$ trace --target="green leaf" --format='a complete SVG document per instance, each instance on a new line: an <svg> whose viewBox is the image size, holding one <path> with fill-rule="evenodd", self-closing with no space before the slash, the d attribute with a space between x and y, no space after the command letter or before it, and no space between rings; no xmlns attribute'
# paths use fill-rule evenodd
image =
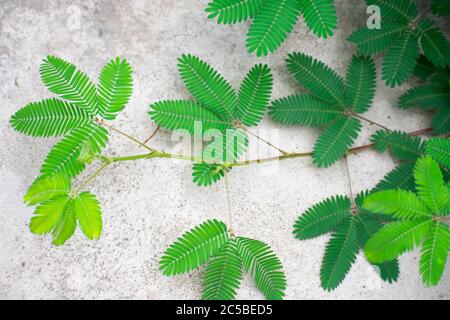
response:
<svg viewBox="0 0 450 320"><path fill-rule="evenodd" d="M369 240L366 245L364 250L367 258L371 263L382 263L386 261L390 261L396 258L405 252L410 251L416 246L418 246L429 231L432 224L433 224L433 220L429 218L423 218L425 219L409 220L394 222L386 225Z"/></svg>
<svg viewBox="0 0 450 320"><path fill-rule="evenodd" d="M379 268L380 272L380 276L382 280L387 282L390 283L396 282L398 280L400 271L399 268L399 263L398 259L394 259L396 260L387 261L383 263L376 265Z"/></svg>
<svg viewBox="0 0 450 320"><path fill-rule="evenodd" d="M421 40L421 45L425 56L435 65L441 67L445 67L446 65L450 65L450 45L445 36L439 29L433 28L423 33Z"/></svg>
<svg viewBox="0 0 450 320"><path fill-rule="evenodd" d="M376 69L374 61L369 57L362 57L354 56L349 66L347 73L346 91L349 104L352 110L358 113L363 113L369 110L374 98L376 87Z"/></svg>
<svg viewBox="0 0 450 320"><path fill-rule="evenodd" d="M369 29L368 27L364 27L359 29L354 32L348 37L348 41L355 44L358 49L360 54L367 55L372 55L383 51L388 48L405 33L408 29L408 25L404 23L391 21L387 21L383 20L380 29Z"/></svg>
<svg viewBox="0 0 450 320"><path fill-rule="evenodd" d="M269 115L276 121L284 124L293 125L299 125L313 127L321 127L345 116L345 112L341 109L324 102L309 94L304 94L300 95L290 96L273 101L269 109Z"/></svg>
<svg viewBox="0 0 450 320"><path fill-rule="evenodd" d="M437 222L432 225L428 234L427 235L422 247L420 262L420 272L423 282L427 286L435 286L438 284L445 269L448 253L450 249L450 232L448 226L442 222Z"/></svg>
<svg viewBox="0 0 450 320"><path fill-rule="evenodd" d="M420 55L419 59L418 59L416 67L414 73L414 75L425 81L426 80L433 74L437 71L436 66L423 55Z"/></svg>
<svg viewBox="0 0 450 320"><path fill-rule="evenodd" d="M66 195L70 192L71 188L71 182L70 177L64 174L57 174L50 176L42 176L36 179L28 190L27 193L24 197L24 203L28 203L28 205L33 205L44 202L53 198L60 195Z"/></svg>
<svg viewBox="0 0 450 320"><path fill-rule="evenodd" d="M103 69L100 75L98 87L98 95L97 99L98 103L99 113L102 117L108 120L114 120L119 112L123 110L128 103L132 93L133 81L132 77L133 71L126 59L116 58L106 65Z"/></svg>
<svg viewBox="0 0 450 320"><path fill-rule="evenodd" d="M449 88L450 82L450 73L449 69L437 68L436 67L436 72L430 77L429 81L432 86L437 88L440 89L446 89L448 92ZM447 106L449 105L448 103Z"/></svg>
<svg viewBox="0 0 450 320"><path fill-rule="evenodd" d="M417 17L418 11L414 1L410 0L398 0L394 1L390 0L366 0L368 6L375 5L379 6L382 14L382 18L388 20L393 20L405 22L412 20Z"/></svg>
<svg viewBox="0 0 450 320"><path fill-rule="evenodd" d="M59 58L48 55L47 59L42 62L40 69L41 79L48 89L49 91L58 95L62 98L81 108L90 113L94 114L98 113L97 96L96 88L87 75L80 71L77 71L75 66Z"/></svg>
<svg viewBox="0 0 450 320"><path fill-rule="evenodd" d="M424 33L434 28L435 28L435 22L432 20L423 18L417 23L415 28L414 31L414 32L419 40L420 39Z"/></svg>
<svg viewBox="0 0 450 320"><path fill-rule="evenodd" d="M264 295L269 300L279 300L283 299L286 286L286 278L282 268L281 262L270 247L265 243L255 240L240 237L236 239L239 254L246 272L250 272L257 287Z"/></svg>
<svg viewBox="0 0 450 320"><path fill-rule="evenodd" d="M95 159L97 155L95 151L93 150L92 146L88 143L84 143L80 151L80 153L77 159L77 161L87 164L91 164Z"/></svg>
<svg viewBox="0 0 450 320"><path fill-rule="evenodd" d="M336 11L333 0L299 0L300 5L303 16L307 25L310 30L318 36L326 39L330 36L332 36L334 31L337 27L337 16Z"/></svg>
<svg viewBox="0 0 450 320"><path fill-rule="evenodd" d="M201 163L195 163L193 166L193 182L199 186L207 187L217 182L223 178L226 172L228 172L231 168L227 168L222 165L215 164Z"/></svg>
<svg viewBox="0 0 450 320"><path fill-rule="evenodd" d="M237 250L236 240L230 240L208 264L204 274L203 285L202 300L233 300L236 295L236 291L239 287L243 276L242 271L243 266Z"/></svg>
<svg viewBox="0 0 450 320"><path fill-rule="evenodd" d="M255 17L254 21L249 30L247 37L247 47L250 53L255 52L257 56L267 56L269 52L273 52L283 43L286 38L292 31L297 22L300 11L300 6L298 0L282 0L278 1L266 1Z"/></svg>
<svg viewBox="0 0 450 320"><path fill-rule="evenodd" d="M207 145L203 151L202 157L205 162L214 163L223 163L230 164L234 163L246 152L248 144L248 138L246 134L242 130L238 129L239 130L227 130L227 133L224 135L215 135L212 142Z"/></svg>
<svg viewBox="0 0 450 320"><path fill-rule="evenodd" d="M88 192L83 192L76 197L73 201L73 208L75 215L77 218L81 229L88 239L92 240L96 240L100 238L102 231L102 220L101 207L99 202L96 197L92 194Z"/></svg>
<svg viewBox="0 0 450 320"><path fill-rule="evenodd" d="M260 10L265 0L214 0L209 3L207 8L204 10L209 14L208 18L212 19L217 18L217 23L222 24L233 24L254 18Z"/></svg>
<svg viewBox="0 0 450 320"><path fill-rule="evenodd" d="M334 290L344 279L354 262L359 251L357 235L357 229L355 221L352 217L347 217L337 228L330 241L328 242L322 263L320 275L321 279L321 284L324 289L328 291Z"/></svg>
<svg viewBox="0 0 450 320"><path fill-rule="evenodd" d="M403 84L411 75L415 68L419 54L419 50L416 36L411 32L406 32L401 37L386 53L384 59L382 67L382 79L386 81L386 85L393 87Z"/></svg>
<svg viewBox="0 0 450 320"><path fill-rule="evenodd" d="M62 136L75 129L93 122L93 117L83 109L59 99L49 99L38 102L29 104L21 109L11 117L10 122L11 126L17 131L24 134L36 137L43 137Z"/></svg>
<svg viewBox="0 0 450 320"><path fill-rule="evenodd" d="M53 238L53 245L63 245L74 233L76 226L75 216L73 212L73 200L67 195L60 195L45 202L37 207L35 214L31 220L30 229L32 233L40 235L51 233Z"/></svg>
<svg viewBox="0 0 450 320"><path fill-rule="evenodd" d="M344 83L339 75L323 63L303 53L291 53L286 60L290 72L291 72L297 81L314 95L322 100L332 104L335 104L343 108L345 106L345 102L344 93L345 95Z"/></svg>
<svg viewBox="0 0 450 320"><path fill-rule="evenodd" d="M414 161L422 155L424 151L424 148L421 139L417 137L414 137L404 132L396 131L377 131L372 137L371 139L374 144L374 149L379 152L385 152L388 148L394 157L400 160L407 161Z"/></svg>
<svg viewBox="0 0 450 320"><path fill-rule="evenodd" d="M446 134L450 133L450 108L448 107L442 107L444 108L439 108L437 112L433 118L432 123L433 133L437 135Z"/></svg>
<svg viewBox="0 0 450 320"><path fill-rule="evenodd" d="M343 118L338 120L321 134L314 147L313 154L313 162L319 167L328 167L344 156L347 152L357 137L361 129L361 124L359 120L355 118Z"/></svg>
<svg viewBox="0 0 450 320"><path fill-rule="evenodd" d="M443 16L447 16L450 15L450 0L432 0L431 11L432 9L433 14L443 17Z"/></svg>
<svg viewBox="0 0 450 320"><path fill-rule="evenodd" d="M266 65L259 64L252 68L243 81L240 89L238 98L237 117L245 126L256 126L262 119L267 108L268 107L272 91L273 79L270 68Z"/></svg>
<svg viewBox="0 0 450 320"><path fill-rule="evenodd" d="M450 140L445 138L433 138L427 141L425 149L427 154L429 155L435 160L444 166L450 169Z"/></svg>
<svg viewBox="0 0 450 320"><path fill-rule="evenodd" d="M307 210L302 216L298 218L294 226L294 234L297 239L304 240L320 236L334 230L345 218L350 216L350 211L351 203L349 197L336 196L325 200L322 202L315 205Z"/></svg>
<svg viewBox="0 0 450 320"><path fill-rule="evenodd" d="M374 193L367 196L364 201L363 206L364 209L374 213L390 215L402 220L409 220L430 217L433 215L417 195L410 191L400 190L387 190Z"/></svg>
<svg viewBox="0 0 450 320"><path fill-rule="evenodd" d="M179 60L178 68L181 76L186 86L193 96L210 111L224 118L232 118L235 113L237 100L236 95L233 89L223 77L215 70L205 62L195 56L188 54L190 55L183 55Z"/></svg>
<svg viewBox="0 0 450 320"><path fill-rule="evenodd" d="M41 168L41 175L51 175L59 173L64 173L71 177L78 175L85 168L85 164L77 160L85 143L89 143L94 151L98 154L104 148L108 138L108 133L105 129L95 125L91 125L89 126L81 127L72 131L56 144L49 153Z"/></svg>
<svg viewBox="0 0 450 320"><path fill-rule="evenodd" d="M379 191L397 189L409 190L410 191L415 191L415 182L413 172L414 174L415 162L408 162L399 164L396 168L389 172L376 186L373 191Z"/></svg>
<svg viewBox="0 0 450 320"><path fill-rule="evenodd" d="M414 174L417 192L419 197L433 213L442 215L450 213L449 206L450 208L449 195L448 190L444 182L443 176L438 164L438 163L429 156L427 156L418 160L415 169Z"/></svg>
<svg viewBox="0 0 450 320"><path fill-rule="evenodd" d="M443 107L444 108L450 105L450 91L440 88L435 87L431 85L423 85L409 90L403 95L400 97L399 104L400 109L408 109L413 107L417 107L426 109Z"/></svg>
<svg viewBox="0 0 450 320"><path fill-rule="evenodd" d="M187 130L190 134L203 135L207 130L215 129L223 132L232 127L230 123L214 113L208 110L198 103L190 101L177 100L179 101L164 101L158 102L150 106L151 110L149 113L153 121L160 126L169 130Z"/></svg>
<svg viewBox="0 0 450 320"><path fill-rule="evenodd" d="M204 264L222 248L227 243L229 238L227 228L225 224L216 220L210 220L187 232L167 249L160 261L160 267L164 274L168 276L176 275L190 271Z"/></svg>

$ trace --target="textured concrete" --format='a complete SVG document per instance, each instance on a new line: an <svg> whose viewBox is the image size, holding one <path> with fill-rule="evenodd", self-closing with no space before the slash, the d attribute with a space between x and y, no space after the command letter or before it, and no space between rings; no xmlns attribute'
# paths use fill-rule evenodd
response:
<svg viewBox="0 0 450 320"><path fill-rule="evenodd" d="M101 201L104 213L104 235L98 242L86 241L79 231L64 247L53 247L49 238L31 235L27 226L34 209L22 205L22 197L38 173L39 166L54 141L29 138L15 132L8 126L8 118L25 103L51 96L40 82L38 68L41 60L48 54L58 55L74 63L95 79L104 63L119 55L127 58L135 70L135 87L133 97L125 111L113 124L143 139L156 127L147 117L148 104L161 99L188 98L188 94L177 74L176 61L179 54L188 52L198 55L216 67L237 88L248 67L258 62L269 63L275 75L274 99L294 93L299 89L288 74L283 61L289 51L302 51L321 59L343 74L355 49L345 41L348 34L365 22L365 6L361 0L336 0L340 18L339 31L328 41L320 40L307 31L302 21L279 51L268 58L258 59L246 52L243 44L248 24L225 27L208 20L202 11L208 0L132 0L128 1L0 0L0 97L1 105L0 136L0 209L2 222L0 228L0 299L198 299L201 287L201 270L176 278L165 278L158 270L158 259L165 248L183 232L207 219L215 218L227 221L226 201L223 182L206 190L198 188L191 183L191 166L187 163L168 160L142 161L117 165L98 177L91 187ZM287 299L372 299L419 298L450 299L450 267L438 288L424 289L418 275L418 251L401 257L401 277L397 284L390 285L380 282L376 274L361 255L342 285L330 294L319 288L320 263L328 236L300 243L291 236L293 223L300 213L315 203L331 195L348 193L348 185L342 161L328 169L317 170L308 158L283 162L274 167L266 165L233 170L230 179L235 228L238 234L262 240L270 244L283 261L288 280ZM403 112L395 107L397 99L412 83L395 90L387 88L379 81L376 101L367 116L390 127L410 131L428 127L431 118L425 113L413 111ZM354 189L358 191L373 187L379 179L395 165L389 156L369 151L349 158ZM279 129L280 145L290 151L309 151L319 133L313 129L280 126L266 119L260 127ZM139 154L139 149L120 137L113 136L106 152L113 155ZM262 298L247 277L239 291L239 298L258 299ZM163 131L150 143L158 148L172 150L171 133ZM365 124L363 133L356 144L364 144L377 127Z"/></svg>

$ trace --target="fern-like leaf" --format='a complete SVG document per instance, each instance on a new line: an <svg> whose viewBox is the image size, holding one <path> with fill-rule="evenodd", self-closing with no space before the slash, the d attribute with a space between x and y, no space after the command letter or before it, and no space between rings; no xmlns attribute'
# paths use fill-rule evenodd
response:
<svg viewBox="0 0 450 320"><path fill-rule="evenodd" d="M389 172L376 186L373 191L373 192L386 190L399 189L407 190L411 191L415 191L415 185L414 174L415 162L400 163L396 168Z"/></svg>
<svg viewBox="0 0 450 320"><path fill-rule="evenodd" d="M224 135L214 135L213 141L206 146L203 151L202 157L205 162L214 163L221 163L230 164L234 163L246 152L249 141L247 135L241 130L227 130L227 133Z"/></svg>
<svg viewBox="0 0 450 320"><path fill-rule="evenodd" d="M53 147L44 162L41 168L41 175L51 175L63 172L71 177L73 177L80 173L85 168L85 164L77 160L79 156L84 144L89 143L97 155L104 147L108 139L108 133L105 129L95 125L89 125L74 130L67 135Z"/></svg>
<svg viewBox="0 0 450 320"><path fill-rule="evenodd" d="M193 182L199 186L208 187L222 179L224 176L230 169L226 168L222 165L215 164L201 163L195 163L193 166Z"/></svg>
<svg viewBox="0 0 450 320"><path fill-rule="evenodd" d="M417 62L416 67L414 71L414 75L425 81L426 80L433 74L436 72L436 66L428 59L422 54L419 58Z"/></svg>
<svg viewBox="0 0 450 320"><path fill-rule="evenodd" d="M45 137L62 136L75 129L93 122L93 116L83 109L59 99L47 99L42 101L28 104L11 117L10 122L11 126L16 130L21 133L35 137Z"/></svg>
<svg viewBox="0 0 450 320"><path fill-rule="evenodd" d="M132 69L126 59L116 58L106 65L103 69L100 75L98 87L98 95L97 99L98 103L99 113L102 117L108 120L114 120L119 112L123 110L127 104L131 96L133 83L132 76Z"/></svg>
<svg viewBox="0 0 450 320"><path fill-rule="evenodd" d="M344 156L351 146L357 137L361 129L361 124L359 119L346 117L338 120L321 134L314 147L313 154L313 162L319 167L328 167Z"/></svg>
<svg viewBox="0 0 450 320"><path fill-rule="evenodd" d="M282 269L282 265L279 259L268 245L259 241L240 237L236 239L239 254L242 260L242 263L246 272L250 272L254 280L257 287L264 295L268 300L279 300L283 299L286 286L286 278Z"/></svg>
<svg viewBox="0 0 450 320"><path fill-rule="evenodd" d="M239 287L243 274L242 270L243 266L237 248L236 241L233 239L228 242L212 259L208 264L204 274L202 298L204 300L233 300L236 295L236 291Z"/></svg>
<svg viewBox="0 0 450 320"><path fill-rule="evenodd" d="M334 290L343 280L356 259L356 256L359 251L357 233L357 227L355 221L352 217L347 217L337 228L331 239L327 245L323 260L320 274L322 287L328 291Z"/></svg>
<svg viewBox="0 0 450 320"><path fill-rule="evenodd" d="M254 18L261 8L265 1L266 0L214 0L209 3L207 8L204 10L209 14L208 18L212 19L217 18L217 23L222 24L233 24Z"/></svg>
<svg viewBox="0 0 450 320"><path fill-rule="evenodd" d="M450 15L450 0L432 0L431 11L432 9L433 14L440 16L446 16Z"/></svg>
<svg viewBox="0 0 450 320"><path fill-rule="evenodd" d="M253 67L244 80L239 91L237 113L237 117L245 126L256 126L262 119L269 103L272 91L273 79L270 68L266 65L259 64Z"/></svg>
<svg viewBox="0 0 450 320"><path fill-rule="evenodd" d="M442 222L437 222L432 225L428 234L427 235L422 247L420 262L420 273L422 276L423 283L427 286L434 286L438 284L444 271L450 246L450 231L447 225Z"/></svg>
<svg viewBox="0 0 450 320"><path fill-rule="evenodd" d="M387 21L383 20L382 24L380 29L369 29L368 27L364 27L355 31L348 37L348 41L355 44L358 49L360 54L367 55L372 55L383 51L388 48L408 30L408 26L404 23L391 21Z"/></svg>
<svg viewBox="0 0 450 320"><path fill-rule="evenodd" d="M396 1L388 0L366 0L367 6L374 5L379 6L382 14L382 18L388 20L392 20L406 22L412 20L417 16L418 12L416 4L413 0L394 0Z"/></svg>
<svg viewBox="0 0 450 320"><path fill-rule="evenodd" d="M382 72L382 79L386 81L386 85L393 87L403 84L410 76L414 71L419 55L419 50L416 37L413 32L405 32L401 37L386 53L383 61Z"/></svg>
<svg viewBox="0 0 450 320"><path fill-rule="evenodd" d="M441 67L445 67L446 65L450 65L450 44L444 34L437 28L433 28L424 32L421 38L421 45L425 56L435 65Z"/></svg>
<svg viewBox="0 0 450 320"><path fill-rule="evenodd" d="M369 57L362 57L354 56L347 72L347 82L346 91L349 104L353 111L360 113L368 111L371 105L375 94L376 84L376 69L374 61Z"/></svg>
<svg viewBox="0 0 450 320"><path fill-rule="evenodd" d="M249 30L247 40L247 47L250 52L256 52L257 56L267 55L271 52L275 51L292 31L297 22L300 11L300 6L298 0L280 0L278 1L266 1L260 10Z"/></svg>
<svg viewBox="0 0 450 320"><path fill-rule="evenodd" d="M48 89L49 91L58 95L62 98L85 110L90 113L94 114L98 113L97 96L96 88L87 75L80 71L76 70L75 66L59 58L51 56L48 56L46 60L43 61L40 68L41 79Z"/></svg>
<svg viewBox="0 0 450 320"><path fill-rule="evenodd" d="M76 227L76 221L73 209L73 200L67 195L61 195L49 200L38 206L32 219L31 218L30 229L32 233L40 235L51 233L53 238L53 245L62 245L74 234Z"/></svg>
<svg viewBox="0 0 450 320"><path fill-rule="evenodd" d="M444 181L442 173L437 162L429 156L427 156L418 160L414 172L414 177L415 177L417 193L419 197L433 213L443 215L449 213L450 204L449 193Z"/></svg>
<svg viewBox="0 0 450 320"><path fill-rule="evenodd" d="M303 240L313 238L329 232L333 230L346 218L350 216L350 211L351 203L349 197L336 196L338 197L332 197L321 202L308 209L301 217L299 217L294 226L294 234L297 239Z"/></svg>
<svg viewBox="0 0 450 320"><path fill-rule="evenodd" d="M76 197L73 201L73 209L76 217L79 223L81 229L88 239L93 240L99 239L101 235L102 231L102 217L100 204L96 197L92 194L88 192L83 192Z"/></svg>
<svg viewBox="0 0 450 320"><path fill-rule="evenodd" d="M216 220L210 220L187 232L167 249L160 261L160 267L164 274L168 276L176 275L190 271L204 264L213 256L227 243L229 238L227 228L225 224Z"/></svg>
<svg viewBox="0 0 450 320"><path fill-rule="evenodd" d="M433 212L428 209L418 196L412 192L404 190L385 190L368 195L365 199L363 204L363 208L371 212L376 213L395 216L393 217L404 220L409 220L423 218L431 218Z"/></svg>
<svg viewBox="0 0 450 320"><path fill-rule="evenodd" d="M195 56L189 54L187 55L183 55L179 60L178 68L180 73L180 75L191 94L209 110L224 118L232 118L235 113L236 105L236 95L233 89L223 77L215 70L205 62Z"/></svg>
<svg viewBox="0 0 450 320"><path fill-rule="evenodd" d="M433 118L432 123L433 133L437 135L446 134L450 133L450 109L448 106L446 107L439 108L437 112Z"/></svg>
<svg viewBox="0 0 450 320"><path fill-rule="evenodd" d="M323 63L303 53L291 53L286 60L290 72L291 72L297 81L314 95L327 102L341 107L345 107L345 100L344 96L345 92L344 86L344 82L338 74Z"/></svg>
<svg viewBox="0 0 450 320"><path fill-rule="evenodd" d="M345 112L341 109L322 101L309 94L305 94L301 95L297 95L288 97L273 101L269 109L269 115L276 121L284 124L308 126L313 127L321 127L345 116Z"/></svg>
<svg viewBox="0 0 450 320"><path fill-rule="evenodd" d="M415 161L422 155L424 151L424 147L420 138L411 136L406 133L397 131L377 131L372 137L371 139L374 144L374 149L380 152L385 152L388 148L394 157L400 160L407 161Z"/></svg>
<svg viewBox="0 0 450 320"><path fill-rule="evenodd" d="M425 219L409 220L394 222L386 225L371 238L367 243L364 249L367 259L372 263L382 263L386 261L390 261L396 258L404 252L410 251L421 243L423 239L428 233L433 222L430 218L423 218Z"/></svg>
<svg viewBox="0 0 450 320"><path fill-rule="evenodd" d="M183 100L179 100L177 101L164 101L158 102L150 106L151 110L149 114L153 121L161 127L171 130L186 130L191 134L202 135L207 131L213 129L223 132L232 127L230 123L214 113L208 110L196 102Z"/></svg>
<svg viewBox="0 0 450 320"><path fill-rule="evenodd" d="M400 97L399 104L400 109L408 109L413 107L417 107L425 109L434 108L445 108L450 105L450 91L443 89L430 85L423 85L409 90L403 95Z"/></svg>
<svg viewBox="0 0 450 320"><path fill-rule="evenodd" d="M450 141L449 139L441 138L433 138L427 141L425 149L426 149L426 153L432 157L435 160L444 166L448 168L450 168Z"/></svg>
<svg viewBox="0 0 450 320"><path fill-rule="evenodd" d="M60 195L68 194L71 189L71 182L70 177L65 174L61 173L56 175L46 176L40 177L36 179L28 190L24 198L24 202L29 205L33 205L44 202L53 198Z"/></svg>
<svg viewBox="0 0 450 320"><path fill-rule="evenodd" d="M327 38L332 35L337 26L337 18L336 11L333 0L299 0L302 13L306 23L309 29L319 37Z"/></svg>

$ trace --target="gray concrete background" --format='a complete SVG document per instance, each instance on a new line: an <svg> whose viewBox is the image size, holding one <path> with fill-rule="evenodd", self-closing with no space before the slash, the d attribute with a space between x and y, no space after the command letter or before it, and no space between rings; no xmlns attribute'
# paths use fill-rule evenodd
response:
<svg viewBox="0 0 450 320"><path fill-rule="evenodd" d="M228 220L223 182L208 189L200 189L191 182L191 164L166 160L142 161L116 165L97 178L90 188L101 199L104 215L104 234L98 242L88 242L79 232L63 247L53 247L49 238L31 235L27 226L34 210L22 205L22 197L38 173L40 164L55 141L29 138L14 132L8 125L9 117L27 103L51 96L40 82L38 70L41 60L48 54L56 55L74 63L96 80L102 66L115 56L127 57L134 69L135 87L131 102L114 124L144 140L155 127L147 115L149 103L164 99L189 98L188 94L177 74L176 63L180 53L193 53L212 64L237 88L250 66L260 62L269 64L275 76L273 99L294 93L299 89L287 72L284 61L288 52L301 51L323 60L343 75L355 49L345 41L347 35L365 22L365 6L362 0L336 0L340 21L337 33L327 41L318 39L307 31L302 20L279 51L268 58L258 59L246 52L244 46L248 23L222 27L207 19L203 10L208 0L63 1L0 0L0 95L1 107L0 138L0 209L2 222L0 228L0 299L199 299L201 290L201 270L180 277L166 278L158 270L158 260L165 248L183 232L208 219ZM377 275L361 255L341 286L330 294L322 290L319 281L320 263L328 236L302 243L291 236L292 226L299 214L312 205L331 195L348 193L348 185L342 161L328 169L316 169L309 158L285 161L275 168L265 165L234 170L230 177L235 229L239 235L259 239L271 245L283 262L288 282L287 299L416 299L421 298L448 299L450 286L449 265L439 287L428 289L422 286L418 271L418 251L401 257L401 276L397 283L390 285L380 282ZM425 113L413 111L403 112L395 107L397 99L412 83L396 89L386 88L380 80L375 103L367 116L392 128L410 131L429 127L430 117ZM358 191L373 187L395 164L389 156L368 151L349 158L354 189ZM291 151L310 151L319 132L308 128L282 127L265 118L261 128L280 129L280 146ZM112 155L135 154L141 152L126 140L114 135L106 151ZM247 276L237 296L243 299L262 299ZM173 146L170 133L163 131L150 144L169 151ZM364 130L356 145L365 144L376 128L364 123ZM78 7L80 14L80 25L73 19Z"/></svg>

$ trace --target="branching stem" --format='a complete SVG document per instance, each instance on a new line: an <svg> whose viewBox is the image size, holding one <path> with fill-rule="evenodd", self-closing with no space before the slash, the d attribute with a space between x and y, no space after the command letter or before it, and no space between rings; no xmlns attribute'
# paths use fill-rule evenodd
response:
<svg viewBox="0 0 450 320"><path fill-rule="evenodd" d="M231 204L231 199L229 187L228 173L225 170L224 177L226 189L227 203L228 212L229 228L229 232L231 237L233 238L235 237L235 233L233 225L233 218Z"/></svg>
<svg viewBox="0 0 450 320"><path fill-rule="evenodd" d="M383 125L372 120L364 117L358 114L355 113L351 114L355 117L367 122L373 125L375 125L383 129L388 131L392 131L392 130Z"/></svg>
<svg viewBox="0 0 450 320"><path fill-rule="evenodd" d="M249 130L242 126L239 126L240 130L241 129L250 135L256 138L266 144L280 152L281 154L285 155L289 154L289 153L274 145L270 142L264 139L258 135Z"/></svg>

